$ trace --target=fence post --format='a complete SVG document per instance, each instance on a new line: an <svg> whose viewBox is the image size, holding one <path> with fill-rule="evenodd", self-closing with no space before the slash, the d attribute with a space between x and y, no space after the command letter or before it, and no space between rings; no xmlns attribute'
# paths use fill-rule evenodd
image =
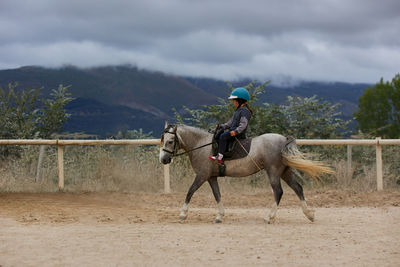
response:
<svg viewBox="0 0 400 267"><path fill-rule="evenodd" d="M45 152L46 146L44 145L40 145L39 155L37 167L35 182L39 182L39 181L41 178L41 174L42 164Z"/></svg>
<svg viewBox="0 0 400 267"><path fill-rule="evenodd" d="M163 165L164 183L164 193L167 194L171 193L170 184L170 164L165 164L167 165ZM162 144L160 147L160 153L162 150Z"/></svg>
<svg viewBox="0 0 400 267"><path fill-rule="evenodd" d="M383 190L383 179L382 162L382 147L379 142L380 142L381 138L377 136L376 141L376 163L377 181L377 190L379 191Z"/></svg>
<svg viewBox="0 0 400 267"><path fill-rule="evenodd" d="M167 194L171 193L170 184L170 164L166 164L165 166L164 164L164 193ZM165 121L165 129L168 125L168 121ZM161 143L160 150L161 151L162 149L162 145Z"/></svg>
<svg viewBox="0 0 400 267"><path fill-rule="evenodd" d="M346 185L349 185L351 181L352 177L352 147L351 145L347 145L347 172Z"/></svg>
<svg viewBox="0 0 400 267"><path fill-rule="evenodd" d="M57 160L58 158L58 182L59 190L62 191L64 190L64 162L63 157L64 151L63 149L64 147L60 145L56 146L58 147Z"/></svg>
<svg viewBox="0 0 400 267"><path fill-rule="evenodd" d="M168 194L171 193L170 184L170 164L166 164L165 166L164 164L164 193Z"/></svg>

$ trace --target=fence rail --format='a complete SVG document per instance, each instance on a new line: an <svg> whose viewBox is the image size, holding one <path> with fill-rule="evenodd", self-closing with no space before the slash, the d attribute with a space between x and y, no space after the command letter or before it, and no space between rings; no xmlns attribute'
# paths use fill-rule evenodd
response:
<svg viewBox="0 0 400 267"><path fill-rule="evenodd" d="M400 145L400 139L380 139L379 137L375 139L296 139L296 144L299 145Z"/></svg>
<svg viewBox="0 0 400 267"><path fill-rule="evenodd" d="M9 139L5 140L0 140L0 145L56 145L60 146L83 145L160 145L160 139L147 139L127 140L129 139L123 140L66 140L53 140L39 139L35 140L15 139Z"/></svg>
<svg viewBox="0 0 400 267"><path fill-rule="evenodd" d="M64 191L64 146L71 146L76 145L80 146L91 145L160 145L160 139L148 139L126 140L51 140L39 139L35 140L17 139L9 139L5 140L0 140L0 145L48 145L57 146L58 185L60 191ZM379 138L373 139L328 139L324 140L320 139L297 139L296 142L299 145L340 145L338 146L347 145L347 166L349 170L351 169L352 153L352 146L367 145L372 145L376 146L376 161L377 183L377 191L383 190L383 181L382 146L387 145L400 145L400 139L383 139ZM170 193L170 178L169 165L164 165L164 193Z"/></svg>

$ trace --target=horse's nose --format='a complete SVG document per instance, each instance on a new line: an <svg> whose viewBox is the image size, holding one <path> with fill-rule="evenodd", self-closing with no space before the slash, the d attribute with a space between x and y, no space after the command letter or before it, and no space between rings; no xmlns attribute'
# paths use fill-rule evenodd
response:
<svg viewBox="0 0 400 267"><path fill-rule="evenodd" d="M163 164L169 164L171 161L171 159L169 158L163 158L162 161Z"/></svg>

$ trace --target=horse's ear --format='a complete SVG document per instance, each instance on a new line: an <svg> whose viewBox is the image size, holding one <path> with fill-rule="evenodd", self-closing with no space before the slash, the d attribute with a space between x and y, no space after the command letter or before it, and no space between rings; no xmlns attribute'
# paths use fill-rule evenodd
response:
<svg viewBox="0 0 400 267"><path fill-rule="evenodd" d="M165 121L165 128L164 128L165 130L168 126L168 121Z"/></svg>
<svg viewBox="0 0 400 267"><path fill-rule="evenodd" d="M173 130L176 134L177 128L179 126L175 125L174 125Z"/></svg>

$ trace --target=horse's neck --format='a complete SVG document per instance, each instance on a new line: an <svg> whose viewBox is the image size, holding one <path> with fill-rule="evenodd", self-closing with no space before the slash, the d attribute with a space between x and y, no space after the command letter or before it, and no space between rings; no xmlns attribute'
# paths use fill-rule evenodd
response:
<svg viewBox="0 0 400 267"><path fill-rule="evenodd" d="M197 146L205 144L209 137L208 133L196 128L183 125L184 126L179 126L177 129L178 138L180 139L181 148L187 151L188 150L195 148Z"/></svg>

